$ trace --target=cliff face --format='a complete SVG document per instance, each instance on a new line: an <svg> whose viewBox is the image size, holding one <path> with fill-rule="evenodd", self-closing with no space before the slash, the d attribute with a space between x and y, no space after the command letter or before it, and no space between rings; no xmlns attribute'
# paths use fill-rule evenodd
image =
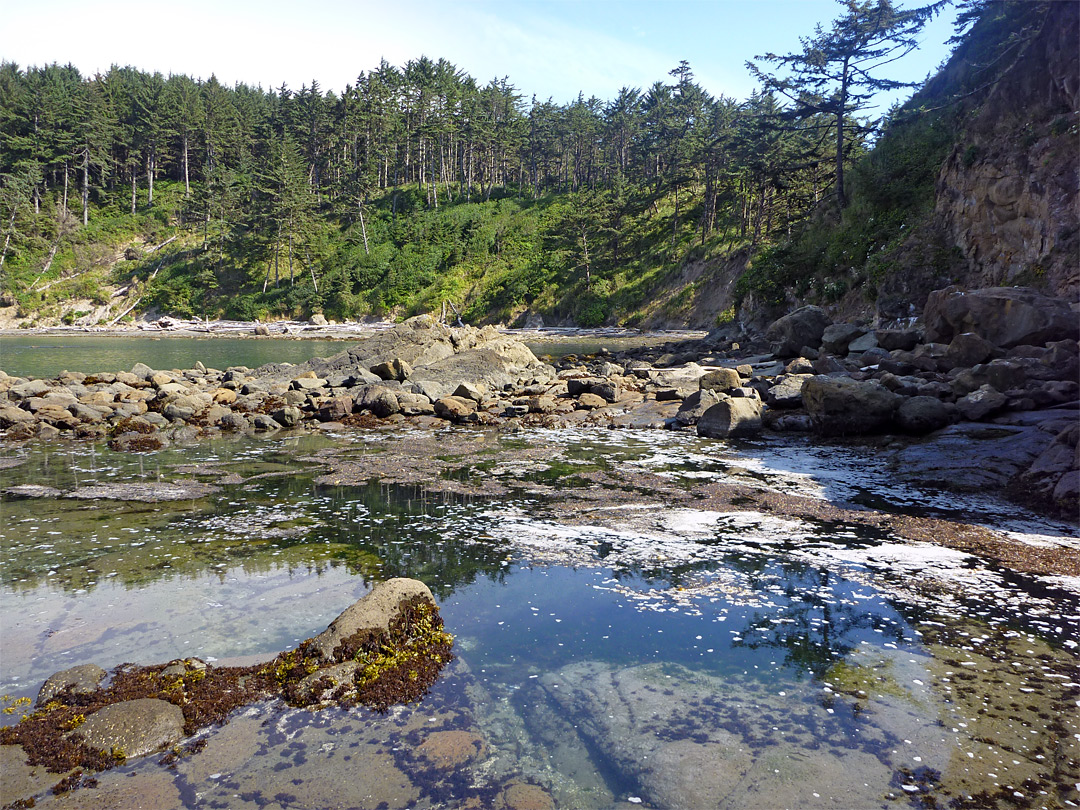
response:
<svg viewBox="0 0 1080 810"><path fill-rule="evenodd" d="M938 178L935 218L949 243L958 249L967 265L963 280L969 287L1033 284L1075 302L1080 296L1080 148L1078 115L1080 101L1080 3L1052 1L1039 8L1042 15L1030 39L1018 48L1012 63L990 89L974 112Z"/></svg>

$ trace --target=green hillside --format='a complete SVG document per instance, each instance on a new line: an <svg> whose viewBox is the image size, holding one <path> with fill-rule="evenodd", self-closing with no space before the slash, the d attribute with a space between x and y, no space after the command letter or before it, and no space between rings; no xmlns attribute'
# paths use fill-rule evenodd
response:
<svg viewBox="0 0 1080 810"><path fill-rule="evenodd" d="M904 12L882 1L847 4L849 11L787 62L768 54L752 67L763 89L745 101L712 96L699 85L685 61L646 90L625 87L613 101L581 97L567 105L525 99L507 80L482 85L446 61L423 58L363 74L340 95L312 86L269 90L115 67L91 78L70 67L0 65L0 214L4 230L0 269L1 304L16 308L24 323L111 322L150 312L185 317L258 319L395 317L457 309L468 322L513 322L529 311L551 323L708 326L733 315L737 306L780 307L809 300L873 303L911 252L910 234L926 231L921 258L948 275L956 257L928 228L936 178L970 108L969 74L936 79L879 126L863 112L871 89L891 83L875 75L841 93L816 66L869 60L882 48L904 48L935 6ZM1046 4L968 0L960 48L991 60L1044 14ZM770 74L767 65L801 60L811 68Z"/></svg>

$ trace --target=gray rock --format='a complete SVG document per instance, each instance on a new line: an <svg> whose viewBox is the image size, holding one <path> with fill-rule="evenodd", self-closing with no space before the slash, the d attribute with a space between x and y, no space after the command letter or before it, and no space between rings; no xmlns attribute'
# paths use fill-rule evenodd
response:
<svg viewBox="0 0 1080 810"><path fill-rule="evenodd" d="M376 364L370 367L370 372L383 380L395 380L399 382L403 382L409 378L413 372L412 366L406 361L399 358L392 358L392 359Z"/></svg>
<svg viewBox="0 0 1080 810"><path fill-rule="evenodd" d="M918 330L910 329L874 330L878 345L891 352L896 350L911 351L920 343L920 334Z"/></svg>
<svg viewBox="0 0 1080 810"><path fill-rule="evenodd" d="M984 362L992 356L995 348L993 344L973 332L964 332L953 338L939 363L940 368L947 370L958 367L971 367Z"/></svg>
<svg viewBox="0 0 1080 810"><path fill-rule="evenodd" d="M720 401L719 395L709 389L701 389L688 396L682 401L675 418L678 423L685 426L694 425L706 411Z"/></svg>
<svg viewBox="0 0 1080 810"><path fill-rule="evenodd" d="M983 385L978 389L968 394L957 401L956 406L961 415L966 419L972 421L978 421L1003 408L1007 403L1007 397L989 385Z"/></svg>
<svg viewBox="0 0 1080 810"><path fill-rule="evenodd" d="M105 670L94 664L85 664L70 668L54 674L47 679L40 689L37 698L37 705L41 706L65 690L70 688L71 694L82 694L94 692L107 674Z"/></svg>
<svg viewBox="0 0 1080 810"><path fill-rule="evenodd" d="M89 746L108 753L119 753L130 759L155 752L179 742L183 737L184 715L180 707L164 700L143 698L109 705L90 715L72 734L77 735Z"/></svg>
<svg viewBox="0 0 1080 810"><path fill-rule="evenodd" d="M848 353L861 353L866 352L872 349L880 348L875 333L867 333L850 341L847 347Z"/></svg>
<svg viewBox="0 0 1080 810"><path fill-rule="evenodd" d="M756 398L734 398L721 395L720 401L705 411L697 423L697 434L704 437L715 438L733 438L757 435L762 429L762 405Z"/></svg>
<svg viewBox="0 0 1080 810"><path fill-rule="evenodd" d="M903 401L897 410L895 418L897 426L904 432L916 435L924 435L940 429L949 424L951 420L951 415L954 409L934 397L928 396L915 396Z"/></svg>
<svg viewBox="0 0 1080 810"><path fill-rule="evenodd" d="M11 405L3 404L0 407L0 428L8 428L18 424L34 422L36 418L28 411Z"/></svg>
<svg viewBox="0 0 1080 810"><path fill-rule="evenodd" d="M843 355L847 353L850 342L867 333L865 329L854 324L846 323L832 323L823 330L821 347L824 351L838 355Z"/></svg>
<svg viewBox="0 0 1080 810"><path fill-rule="evenodd" d="M816 432L825 435L853 435L877 432L886 429L891 422L893 414L899 406L902 398L887 389L876 381L858 381L844 377L828 377L819 375L807 380L802 389L803 403Z"/></svg>
<svg viewBox="0 0 1080 810"><path fill-rule="evenodd" d="M802 389L807 380L812 378L814 374L793 374L780 377L775 384L769 387L766 393L765 400L771 408L796 408L802 406Z"/></svg>
<svg viewBox="0 0 1080 810"><path fill-rule="evenodd" d="M453 396L469 399L477 403L483 402L485 397L485 392L478 386L467 382L459 385L453 392Z"/></svg>
<svg viewBox="0 0 1080 810"><path fill-rule="evenodd" d="M467 420L475 414L477 404L470 400L453 396L441 398L433 403L435 415L447 420L458 422Z"/></svg>
<svg viewBox="0 0 1080 810"><path fill-rule="evenodd" d="M275 422L282 427L293 427L301 421L303 415L299 408L292 406L285 406L274 411L271 415Z"/></svg>
<svg viewBox="0 0 1080 810"><path fill-rule="evenodd" d="M392 578L376 585L368 594L345 610L321 633L312 640L312 648L327 661L339 661L334 652L344 639L362 630L388 631L390 622L398 615L399 604L403 601L418 597L435 604L434 598L426 585L418 580L405 578Z"/></svg>
<svg viewBox="0 0 1080 810"><path fill-rule="evenodd" d="M590 388L590 393L600 397L607 402L612 403L617 402L621 395L621 388L618 382L608 379L593 384Z"/></svg>
<svg viewBox="0 0 1080 810"><path fill-rule="evenodd" d="M789 357L797 355L803 346L817 348L821 346L824 330L832 322L821 308L814 306L804 306L774 321L766 330L765 339L770 342L773 353L781 357Z"/></svg>
<svg viewBox="0 0 1080 810"><path fill-rule="evenodd" d="M257 414L254 418L252 424L255 430L259 432L277 431L281 428L280 424L270 416L263 414Z"/></svg>
<svg viewBox="0 0 1080 810"><path fill-rule="evenodd" d="M698 385L701 390L710 390L719 393L723 393L742 385L742 377L736 369L728 368L717 368L699 377Z"/></svg>
<svg viewBox="0 0 1080 810"><path fill-rule="evenodd" d="M1080 320L1064 299L1052 298L1030 288L1002 287L968 291L951 287L929 293L923 315L927 341L947 341L964 332L973 332L998 347L1007 348L1023 344L1042 345L1051 341L1080 338Z"/></svg>

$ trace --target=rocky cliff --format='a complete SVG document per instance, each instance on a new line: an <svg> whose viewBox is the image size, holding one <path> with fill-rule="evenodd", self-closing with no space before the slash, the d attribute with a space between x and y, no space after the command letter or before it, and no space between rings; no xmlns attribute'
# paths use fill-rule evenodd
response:
<svg viewBox="0 0 1080 810"><path fill-rule="evenodd" d="M973 108L957 142L939 175L935 216L949 243L960 251L967 265L963 280L970 287L1033 284L1075 302L1080 294L1080 216L1078 209L1080 166L1078 155L1080 89L1080 4L1073 2L1031 3L1028 34L999 56L1004 69Z"/></svg>

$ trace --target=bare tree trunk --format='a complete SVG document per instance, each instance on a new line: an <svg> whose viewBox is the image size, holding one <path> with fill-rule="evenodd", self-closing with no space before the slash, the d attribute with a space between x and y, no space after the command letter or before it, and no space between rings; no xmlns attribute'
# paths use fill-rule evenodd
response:
<svg viewBox="0 0 1080 810"><path fill-rule="evenodd" d="M14 224L16 217L17 207L13 207L8 227L2 252L0 252L0 267L2 269L12 234L14 230Z"/></svg>
<svg viewBox="0 0 1080 810"><path fill-rule="evenodd" d="M182 154L183 172L185 188L185 197L190 197L191 192L190 188L189 173L189 148L188 133L185 128L182 137Z"/></svg>
<svg viewBox="0 0 1080 810"><path fill-rule="evenodd" d="M63 200L63 209L65 213L65 219L67 214L68 200L69 174L69 165L67 160L65 160L64 165Z"/></svg>
<svg viewBox="0 0 1080 810"><path fill-rule="evenodd" d="M130 167L131 185L131 208L130 210L132 215L136 214L137 188L137 173L134 164Z"/></svg>
<svg viewBox="0 0 1080 810"><path fill-rule="evenodd" d="M365 252L365 255L370 255L368 240L366 232L366 228L363 215L362 204L358 206L359 210L359 218L361 226L363 240Z"/></svg>
<svg viewBox="0 0 1080 810"><path fill-rule="evenodd" d="M88 179L89 169L89 149L87 148L83 155L82 180L82 216L84 228L88 223L88 199L89 183Z"/></svg>
<svg viewBox="0 0 1080 810"><path fill-rule="evenodd" d="M148 205L153 206L154 176L156 166L156 161L154 153L152 151L147 158L148 199Z"/></svg>

